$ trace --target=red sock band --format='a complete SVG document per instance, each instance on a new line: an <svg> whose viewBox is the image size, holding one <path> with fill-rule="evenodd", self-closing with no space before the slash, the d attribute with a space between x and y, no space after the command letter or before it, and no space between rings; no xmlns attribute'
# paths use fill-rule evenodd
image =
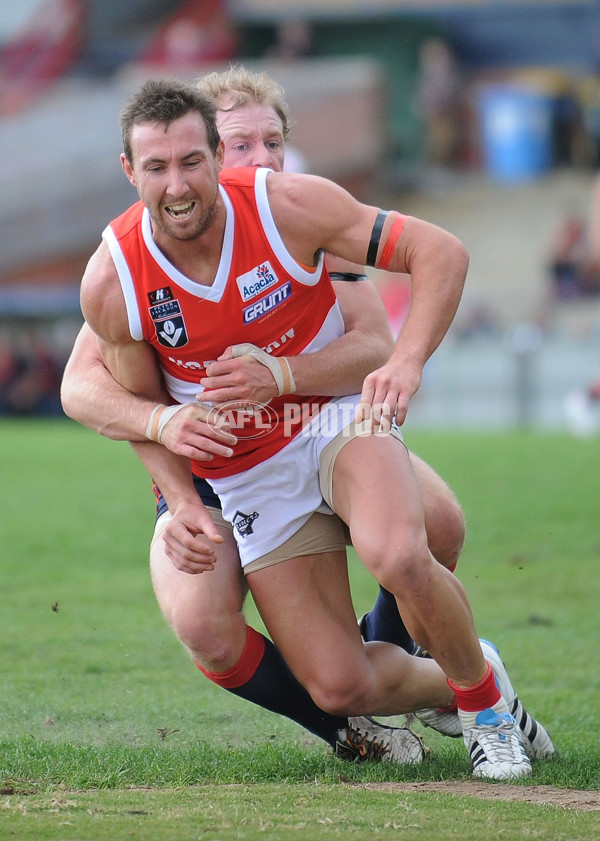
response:
<svg viewBox="0 0 600 841"><path fill-rule="evenodd" d="M448 706L444 707L439 707L435 708L438 712L445 713L451 713L456 712L458 708L456 701L457 700L453 700Z"/></svg>
<svg viewBox="0 0 600 841"><path fill-rule="evenodd" d="M398 214L391 227L382 251L381 257L377 264L377 268L385 270L388 268L396 243L402 232L405 222L405 216Z"/></svg>
<svg viewBox="0 0 600 841"><path fill-rule="evenodd" d="M196 665L207 678L216 684L226 689L236 689L249 681L256 671L262 659L265 649L265 638L253 628L248 625L245 646L239 659L234 666L223 672L210 672L196 661Z"/></svg>
<svg viewBox="0 0 600 841"><path fill-rule="evenodd" d="M479 682L473 686L467 688L455 686L448 678L447 682L450 688L455 692L458 708L466 712L476 712L493 707L500 699L501 695L495 682L494 672L488 662L488 670L485 677Z"/></svg>

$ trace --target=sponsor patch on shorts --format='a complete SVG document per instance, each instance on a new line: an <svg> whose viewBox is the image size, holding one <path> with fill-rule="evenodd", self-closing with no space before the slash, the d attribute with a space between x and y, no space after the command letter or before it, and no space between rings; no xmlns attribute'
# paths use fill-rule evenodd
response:
<svg viewBox="0 0 600 841"><path fill-rule="evenodd" d="M253 533L253 524L260 514L255 511L251 514L246 514L238 510L237 510L233 518L233 526L240 536L240 537L244 538Z"/></svg>

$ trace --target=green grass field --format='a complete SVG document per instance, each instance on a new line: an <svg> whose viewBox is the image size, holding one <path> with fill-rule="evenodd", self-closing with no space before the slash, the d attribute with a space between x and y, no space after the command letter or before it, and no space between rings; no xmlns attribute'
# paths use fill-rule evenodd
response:
<svg viewBox="0 0 600 841"><path fill-rule="evenodd" d="M470 778L463 744L422 730L432 754L421 766L348 765L332 758L328 748L295 725L220 691L199 674L160 616L149 582L146 554L154 517L150 482L127 445L110 442L67 421L4 421L0 423L2 478L0 561L2 679L0 683L0 838L22 841L145 841L329 839L404 841L436 839L564 839L570 841L600 837L600 812L563 808L558 797L545 805L457 796L452 787ZM470 595L480 634L498 644L522 701L550 728L561 754L556 761L536 764L531 780L511 786L589 790L589 799L600 805L600 720L598 660L600 584L599 480L600 440L579 441L555 434L429 434L410 434L408 443L449 481L464 505L470 534L458 572ZM357 615L369 608L377 587L354 557L350 565ZM447 781L447 791L400 791L395 783ZM261 627L252 605L247 606L251 621Z"/></svg>

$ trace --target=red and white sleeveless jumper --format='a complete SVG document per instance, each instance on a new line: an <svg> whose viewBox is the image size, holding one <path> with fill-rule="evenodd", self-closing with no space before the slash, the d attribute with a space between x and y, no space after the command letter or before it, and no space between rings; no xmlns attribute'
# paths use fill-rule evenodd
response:
<svg viewBox="0 0 600 841"><path fill-rule="evenodd" d="M321 255L315 270L309 271L297 263L287 251L275 224L268 201L267 180L270 169L238 168L221 172L220 189L227 213L221 260L212 286L201 285L184 276L168 261L153 240L149 212L139 201L108 225L103 234L116 267L124 295L132 338L149 342L156 351L169 393L176 402L195 401L206 366L229 346L247 341L274 355L295 355L318 350L344 333L343 320ZM319 407L330 401L325 397L286 395L270 401L267 418L260 416L258 430L250 415L245 417L242 426L233 429L239 440L230 459L215 456L211 462L192 462L193 473L211 479L229 476L253 467L281 450L300 431L307 418L306 406ZM299 419L290 425L290 417Z"/></svg>

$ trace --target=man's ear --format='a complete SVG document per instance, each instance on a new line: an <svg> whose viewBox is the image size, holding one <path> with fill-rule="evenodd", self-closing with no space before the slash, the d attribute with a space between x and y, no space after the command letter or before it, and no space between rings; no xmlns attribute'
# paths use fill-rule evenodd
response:
<svg viewBox="0 0 600 841"><path fill-rule="evenodd" d="M225 148L224 143L221 139L216 151L215 158L217 165L219 173L224 165L224 160Z"/></svg>
<svg viewBox="0 0 600 841"><path fill-rule="evenodd" d="M134 172L132 167L130 163L125 154L126 153L121 153L120 157L121 165L125 175L129 181L133 185L131 186L137 187Z"/></svg>

